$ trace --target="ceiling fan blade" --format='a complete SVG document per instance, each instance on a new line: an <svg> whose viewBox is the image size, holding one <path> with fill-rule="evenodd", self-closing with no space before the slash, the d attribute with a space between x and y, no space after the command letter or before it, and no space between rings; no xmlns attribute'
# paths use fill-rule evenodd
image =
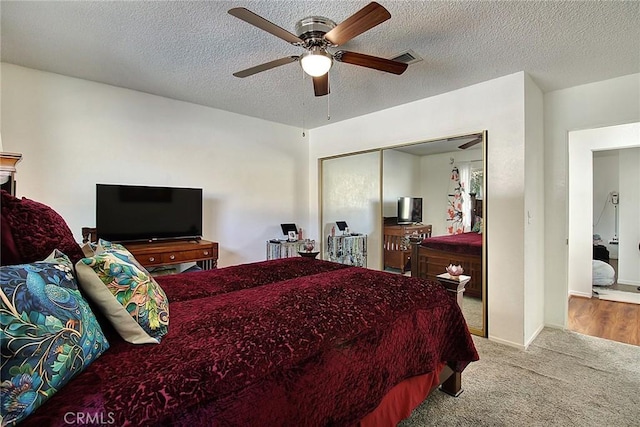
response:
<svg viewBox="0 0 640 427"><path fill-rule="evenodd" d="M477 138L463 144L458 147L460 149L466 149L471 147L481 142L482 140L481 136Z"/></svg>
<svg viewBox="0 0 640 427"><path fill-rule="evenodd" d="M264 71L280 66L288 64L299 60L299 56L289 56L262 64L240 71L232 74L236 77L244 78L258 73Z"/></svg>
<svg viewBox="0 0 640 427"><path fill-rule="evenodd" d="M318 77L313 77L313 81L314 89L315 96L323 96L329 94L330 90L329 89L329 77L328 79L329 72L323 75Z"/></svg>
<svg viewBox="0 0 640 427"><path fill-rule="evenodd" d="M367 5L325 34L324 38L336 46L341 45L364 32L374 27L387 20L391 17L390 13L382 6L376 2L372 2Z"/></svg>
<svg viewBox="0 0 640 427"><path fill-rule="evenodd" d="M240 7L230 9L228 13L240 19L290 43L295 44L299 43L302 44L303 42L301 39L288 31L278 26L256 14L245 8Z"/></svg>
<svg viewBox="0 0 640 427"><path fill-rule="evenodd" d="M399 75L403 73L407 69L408 64L379 57L377 57L359 53L346 51L339 51L334 54L334 59L340 62L361 66L378 70Z"/></svg>

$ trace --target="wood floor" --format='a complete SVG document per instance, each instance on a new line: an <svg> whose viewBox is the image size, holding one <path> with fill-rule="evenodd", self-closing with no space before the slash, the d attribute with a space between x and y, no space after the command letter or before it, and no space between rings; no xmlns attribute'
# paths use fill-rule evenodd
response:
<svg viewBox="0 0 640 427"><path fill-rule="evenodd" d="M568 329L583 334L640 346L640 304L624 303L583 297L571 296L569 300L568 317Z"/></svg>

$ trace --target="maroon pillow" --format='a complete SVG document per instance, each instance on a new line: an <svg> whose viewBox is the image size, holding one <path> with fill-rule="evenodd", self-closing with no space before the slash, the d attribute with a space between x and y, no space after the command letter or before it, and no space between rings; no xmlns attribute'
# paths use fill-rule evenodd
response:
<svg viewBox="0 0 640 427"><path fill-rule="evenodd" d="M1 261L2 265L30 263L44 259L56 248L67 255L74 264L84 256L79 244L75 240L71 231L62 217L51 208L41 203L26 198L18 199L2 189L1 193L2 235L2 248ZM5 254L5 245L8 249ZM9 231L9 236L4 235Z"/></svg>
<svg viewBox="0 0 640 427"><path fill-rule="evenodd" d="M20 264L20 257L11 233L11 229L7 221L5 220L4 215L0 215L0 238L1 242L0 253L0 265L11 265Z"/></svg>

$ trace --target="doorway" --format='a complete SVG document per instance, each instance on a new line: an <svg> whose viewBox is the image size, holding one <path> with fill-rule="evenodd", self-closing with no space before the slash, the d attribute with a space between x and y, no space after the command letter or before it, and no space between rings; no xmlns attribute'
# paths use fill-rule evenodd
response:
<svg viewBox="0 0 640 427"><path fill-rule="evenodd" d="M628 237L634 235L634 223L640 222L640 169L640 148L626 148L622 149L593 151L593 218L593 297L605 300L635 303L640 303L640 274L634 274L634 264L637 260L634 256L636 249Z"/></svg>
<svg viewBox="0 0 640 427"><path fill-rule="evenodd" d="M591 301L579 301L599 299L598 289L609 289L594 285L599 278L597 270L597 258L607 257L606 253L597 255L597 245L606 242L609 248L609 259L617 259L616 283L640 286L640 171L637 166L640 160L640 122L624 125L569 132L569 176L568 295L567 325L571 329L585 334L584 330L577 330L581 318L584 322L595 317L596 306L606 307L609 312L603 319L621 316L624 311L626 319L633 323L634 314L640 306L632 307L613 301L607 304ZM618 163L626 175L618 178L619 188L599 189L598 174L594 169L607 154L602 151L625 150L623 155L608 160L609 164ZM618 221L617 230L615 225L607 225L601 216L606 214L607 204L611 204L610 222ZM602 327L611 328L611 323L590 329L595 334Z"/></svg>

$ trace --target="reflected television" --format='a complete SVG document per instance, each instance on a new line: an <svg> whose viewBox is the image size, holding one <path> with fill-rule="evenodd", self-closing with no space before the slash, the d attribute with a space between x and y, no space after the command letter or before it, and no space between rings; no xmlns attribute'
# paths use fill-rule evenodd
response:
<svg viewBox="0 0 640 427"><path fill-rule="evenodd" d="M422 223L422 209L423 207L422 198L414 197L399 197L397 203L397 220L398 224L405 224Z"/></svg>

